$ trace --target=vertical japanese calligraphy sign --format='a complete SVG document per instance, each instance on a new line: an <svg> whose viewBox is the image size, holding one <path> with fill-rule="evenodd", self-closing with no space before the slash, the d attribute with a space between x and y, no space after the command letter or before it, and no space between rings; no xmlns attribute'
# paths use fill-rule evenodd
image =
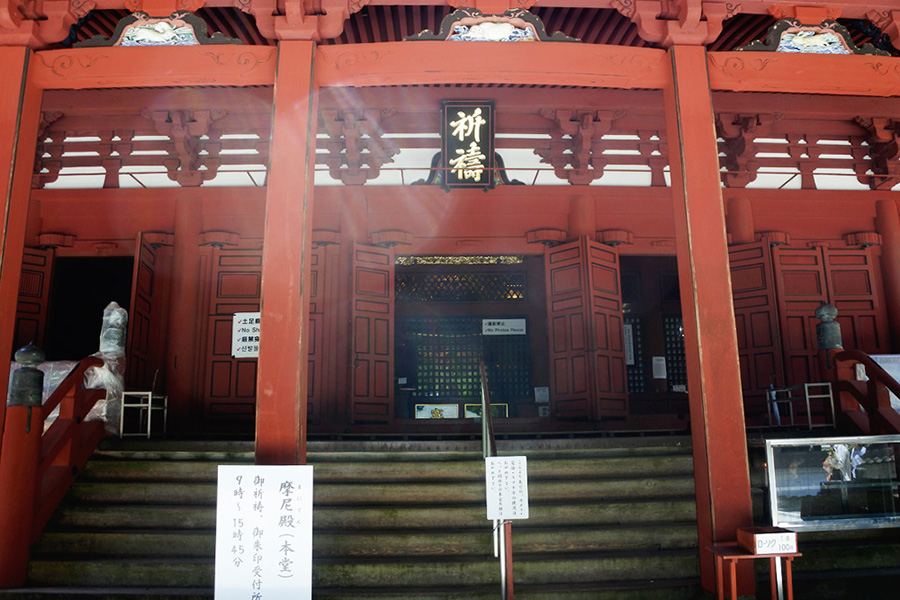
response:
<svg viewBox="0 0 900 600"><path fill-rule="evenodd" d="M527 519L529 515L529 509L527 475L527 461L525 456L506 456L502 457L485 457L487 520L498 520Z"/></svg>
<svg viewBox="0 0 900 600"><path fill-rule="evenodd" d="M312 596L312 524L313 466L283 466L219 465L218 471L215 570L215 600L310 600Z"/></svg>
<svg viewBox="0 0 900 600"><path fill-rule="evenodd" d="M494 122L494 101L442 101L442 181L445 189L464 188L474 188L489 189L494 187L495 173Z"/></svg>

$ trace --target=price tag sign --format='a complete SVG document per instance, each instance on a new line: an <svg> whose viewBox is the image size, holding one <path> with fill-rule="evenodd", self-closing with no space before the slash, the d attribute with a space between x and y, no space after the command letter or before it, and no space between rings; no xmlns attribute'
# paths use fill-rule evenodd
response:
<svg viewBox="0 0 900 600"><path fill-rule="evenodd" d="M759 527L757 528L743 528L738 530L738 539L739 545L748 551L760 555L797 553L797 540L796 533L776 527Z"/></svg>
<svg viewBox="0 0 900 600"><path fill-rule="evenodd" d="M792 533L776 533L774 534L764 534L756 536L756 554L762 554L797 553L796 535Z"/></svg>

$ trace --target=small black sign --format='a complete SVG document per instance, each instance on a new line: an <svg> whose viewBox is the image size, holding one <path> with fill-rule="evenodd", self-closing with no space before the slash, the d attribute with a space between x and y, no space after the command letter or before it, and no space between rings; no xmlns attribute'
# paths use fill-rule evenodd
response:
<svg viewBox="0 0 900 600"><path fill-rule="evenodd" d="M443 101L442 106L442 163L441 168L444 173L443 182L445 188L492 188L494 184L494 103L490 101Z"/></svg>

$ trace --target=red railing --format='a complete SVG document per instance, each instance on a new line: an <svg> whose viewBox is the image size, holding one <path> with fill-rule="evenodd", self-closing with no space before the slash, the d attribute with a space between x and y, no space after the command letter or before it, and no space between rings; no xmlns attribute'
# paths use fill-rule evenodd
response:
<svg viewBox="0 0 900 600"><path fill-rule="evenodd" d="M835 375L835 389L839 402L839 412L846 425L851 425L861 433L869 435L900 433L900 415L891 405L891 393L900 398L900 384L867 354L858 350L841 350L832 355ZM863 381L857 379L856 364L864 367L867 380Z"/></svg>
<svg viewBox="0 0 900 600"><path fill-rule="evenodd" d="M102 359L89 357L79 362L41 407L8 406L0 456L0 589L24 585L31 543L35 540L101 439L106 436L103 421L84 421L87 415L97 402L106 396L105 389L84 389L84 374L89 368L102 366ZM44 422L58 406L60 411L54 422L44 431Z"/></svg>

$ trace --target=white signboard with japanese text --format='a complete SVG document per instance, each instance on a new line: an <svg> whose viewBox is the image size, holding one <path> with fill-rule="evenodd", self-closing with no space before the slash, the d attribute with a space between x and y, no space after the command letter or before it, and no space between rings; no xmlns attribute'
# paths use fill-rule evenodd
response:
<svg viewBox="0 0 900 600"><path fill-rule="evenodd" d="M526 319L482 319L482 335L526 335Z"/></svg>
<svg viewBox="0 0 900 600"><path fill-rule="evenodd" d="M312 531L313 466L300 466L219 465L218 471L215 570L215 600L307 600L312 598Z"/></svg>
<svg viewBox="0 0 900 600"><path fill-rule="evenodd" d="M487 520L527 519L529 515L527 471L527 461L525 456L485 457L485 466L487 509Z"/></svg>
<svg viewBox="0 0 900 600"><path fill-rule="evenodd" d="M260 312L244 312L242 313L234 313L232 333L232 356L236 358L249 357L259 357L260 331Z"/></svg>

